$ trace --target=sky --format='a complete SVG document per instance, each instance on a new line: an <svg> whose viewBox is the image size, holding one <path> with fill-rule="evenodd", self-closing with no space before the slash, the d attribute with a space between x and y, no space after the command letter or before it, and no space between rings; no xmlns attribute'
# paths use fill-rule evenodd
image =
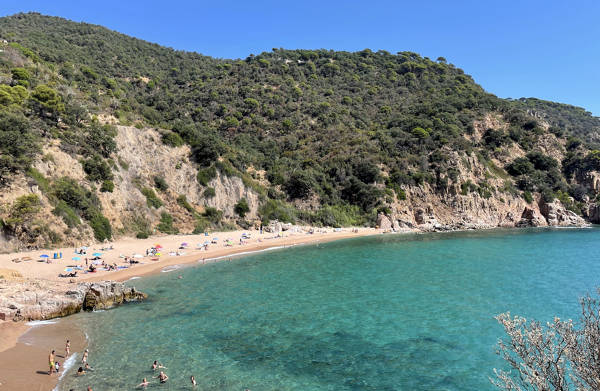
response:
<svg viewBox="0 0 600 391"><path fill-rule="evenodd" d="M321 0L285 1L228 1L172 0L168 1L106 0L79 1L47 0L0 0L0 16L31 11L99 25L142 39L181 50L194 51L218 58L242 58L275 48L298 49L327 49L357 51L367 48L392 52L412 51L435 60L441 56L469 74L488 91L502 98L536 97L583 107L600 117L600 1L584 0L569 1L547 0L463 1L459 0L333 1Z"/></svg>

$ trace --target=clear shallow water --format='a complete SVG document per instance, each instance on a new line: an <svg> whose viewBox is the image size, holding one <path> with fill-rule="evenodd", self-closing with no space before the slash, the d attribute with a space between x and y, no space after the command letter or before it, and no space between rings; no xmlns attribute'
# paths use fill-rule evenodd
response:
<svg viewBox="0 0 600 391"><path fill-rule="evenodd" d="M503 331L492 316L505 311L544 321L559 317L578 317L578 298L600 285L600 229L564 230L526 231L519 230L417 235L385 235L272 251L200 267L192 267L134 281L136 286L151 296L145 303L124 306L115 310L77 315L68 320L82 324L90 339L90 363L96 370L79 379L72 376L75 369L66 375L58 389L82 389L91 384L96 391L133 389L144 378L153 376L150 365L156 358L168 368L169 382L161 386L153 379L149 390L190 390L189 375L194 374L201 390L430 390L492 390L488 377L493 375L492 369L504 365L495 354L495 344Z"/></svg>

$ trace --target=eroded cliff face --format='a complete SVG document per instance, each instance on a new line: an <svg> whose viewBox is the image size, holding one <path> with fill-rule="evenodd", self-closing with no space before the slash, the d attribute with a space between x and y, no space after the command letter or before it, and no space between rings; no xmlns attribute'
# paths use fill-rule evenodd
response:
<svg viewBox="0 0 600 391"><path fill-rule="evenodd" d="M118 133L115 139L117 146L113 159L114 188L112 192L97 192L103 213L111 223L114 237L133 235L144 225L153 233L160 233L155 229L164 211L173 217L173 225L180 233L192 233L196 223L195 214L202 213L207 206L222 210L224 219L234 222L238 217L233 208L242 198L246 199L250 210L245 217L250 221L258 217L259 194L245 185L240 177L228 177L220 173L207 184L215 190L215 197L205 197L206 186L199 184L197 178L198 166L189 160L190 151L188 146L170 147L162 143L160 133L153 129L138 129L134 127L117 126ZM21 196L34 193L40 198L41 206L33 221L24 228L37 227L33 230L19 231L8 236L0 231L0 251L7 252L30 248L50 247L57 244L74 246L94 242L94 234L88 223L83 221L75 227L68 227L62 218L52 213L54 207L49 198L51 195L39 187L34 180L19 174L0 194L0 218L9 218L9 207ZM73 156L61 150L57 140L44 147L45 154L34 163L34 168L49 180L65 177L72 178L86 188L98 188L99 184L88 181L79 160L84 157ZM154 177L163 178L168 187L165 191L154 190L163 205L157 208L149 206L141 189L155 187ZM183 198L192 206L192 211L188 210L177 200Z"/></svg>

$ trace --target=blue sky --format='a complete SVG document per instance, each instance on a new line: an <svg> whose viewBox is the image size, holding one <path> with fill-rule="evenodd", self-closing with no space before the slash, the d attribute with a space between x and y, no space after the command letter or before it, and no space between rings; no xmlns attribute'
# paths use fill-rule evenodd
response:
<svg viewBox="0 0 600 391"><path fill-rule="evenodd" d="M31 11L102 25L120 32L163 45L222 58L244 58L250 54L278 48L320 48L354 51L369 48L375 51L381 49L394 53L407 50L435 59L441 55L470 75L487 90L501 97L536 97L581 106L600 116L600 22L600 1L580 0L571 2L550 0L537 1L400 1L312 1L200 1L186 0L157 1L109 0L95 1L1 0L0 15Z"/></svg>

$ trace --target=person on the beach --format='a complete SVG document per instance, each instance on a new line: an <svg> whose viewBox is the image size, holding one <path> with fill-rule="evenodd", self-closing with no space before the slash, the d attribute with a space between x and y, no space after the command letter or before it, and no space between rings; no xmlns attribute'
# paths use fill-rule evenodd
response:
<svg viewBox="0 0 600 391"><path fill-rule="evenodd" d="M93 369L86 361L84 368L87 371L93 371Z"/></svg>
<svg viewBox="0 0 600 391"><path fill-rule="evenodd" d="M143 378L142 382L141 383L137 385L137 387L141 387L146 388L149 384L149 383L146 378Z"/></svg>
<svg viewBox="0 0 600 391"><path fill-rule="evenodd" d="M82 362L83 364L87 363L88 355L88 349L85 349L85 350L82 357Z"/></svg>
<svg viewBox="0 0 600 391"><path fill-rule="evenodd" d="M61 363L57 362L55 364L55 372L58 373L60 369L60 364Z"/></svg>
<svg viewBox="0 0 600 391"><path fill-rule="evenodd" d="M76 375L79 376L85 375L86 372L85 371L83 368L84 367L79 367L77 371Z"/></svg>
<svg viewBox="0 0 600 391"><path fill-rule="evenodd" d="M194 375L193 377L193 374L190 378L192 385L195 386L197 385Z"/></svg>
<svg viewBox="0 0 600 391"><path fill-rule="evenodd" d="M159 375L155 376L155 378L158 378L161 384L162 383L166 383L166 381L170 378L162 371L160 371Z"/></svg>
<svg viewBox="0 0 600 391"><path fill-rule="evenodd" d="M70 342L67 338L66 343L65 350L66 354L65 357L67 357L70 353Z"/></svg>
<svg viewBox="0 0 600 391"><path fill-rule="evenodd" d="M89 385L87 388L87 391L93 391L91 387Z"/></svg>
<svg viewBox="0 0 600 391"><path fill-rule="evenodd" d="M49 355L49 373L47 374L51 375L53 373L55 364L55 352L53 349Z"/></svg>

